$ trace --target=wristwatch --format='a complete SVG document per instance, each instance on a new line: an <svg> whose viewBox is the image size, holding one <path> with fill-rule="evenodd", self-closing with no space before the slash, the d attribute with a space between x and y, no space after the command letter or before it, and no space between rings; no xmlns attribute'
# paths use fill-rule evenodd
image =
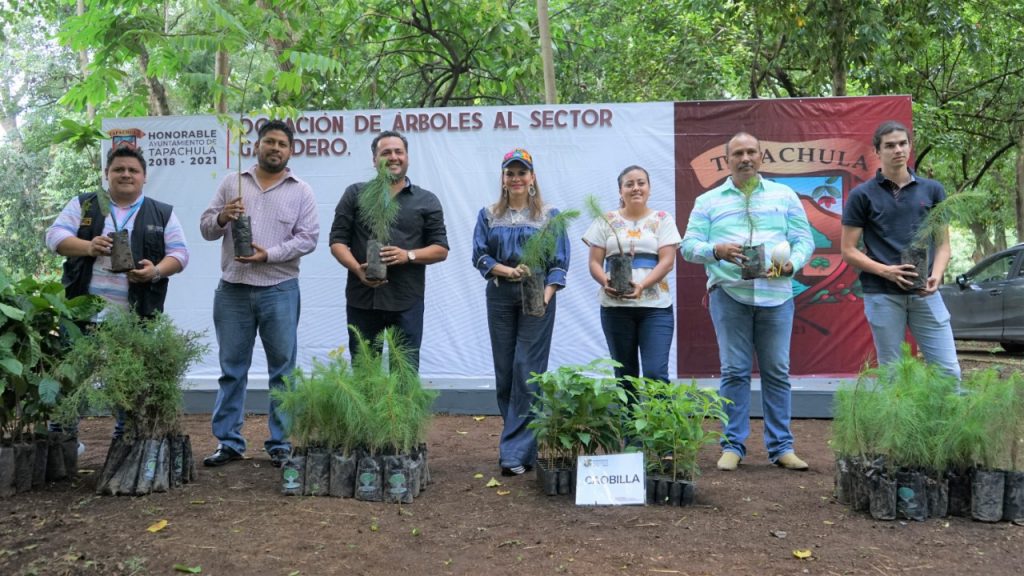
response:
<svg viewBox="0 0 1024 576"><path fill-rule="evenodd" d="M416 256L414 251L413 250L409 250L408 252L407 250L407 258L409 262L413 262L416 260Z"/></svg>
<svg viewBox="0 0 1024 576"><path fill-rule="evenodd" d="M158 267L154 266L155 275L151 278L150 282L152 283L156 283L160 281L163 277Z"/></svg>

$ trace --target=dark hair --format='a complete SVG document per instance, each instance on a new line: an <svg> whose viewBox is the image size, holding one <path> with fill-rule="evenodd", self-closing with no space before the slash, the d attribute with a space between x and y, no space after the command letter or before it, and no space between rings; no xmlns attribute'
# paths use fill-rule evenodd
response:
<svg viewBox="0 0 1024 576"><path fill-rule="evenodd" d="M911 133L902 123L892 120L884 122L878 126L873 135L873 145L876 152L880 149L881 141L884 136L893 132L901 131L907 134L908 140L911 139Z"/></svg>
<svg viewBox="0 0 1024 576"><path fill-rule="evenodd" d="M741 131L736 133L726 142L725 147L725 155L728 156L729 154L729 145L732 141L739 137L744 136L750 137L756 141L760 152L761 148L760 141L756 137L749 133L744 131Z"/></svg>
<svg viewBox="0 0 1024 576"><path fill-rule="evenodd" d="M648 180L649 182L650 178L648 171L644 168L638 165L630 165L623 169L620 173L617 178L618 185L620 189L621 189L624 176L628 173L634 170L639 170L643 172Z"/></svg>
<svg viewBox="0 0 1024 576"><path fill-rule="evenodd" d="M621 171L617 178L618 186L621 193L623 179L626 174L634 170L638 170L642 171L649 182L650 178L649 174L646 169L638 165L630 165ZM620 195L619 204L620 208L623 208L625 205L623 200Z"/></svg>
<svg viewBox="0 0 1024 576"><path fill-rule="evenodd" d="M115 158L122 157L127 157L134 158L140 163L144 176L146 172L147 165L141 149L129 145L124 144L111 148L107 154L107 165L106 170L109 171L110 166Z"/></svg>
<svg viewBox="0 0 1024 576"><path fill-rule="evenodd" d="M289 141L289 145L293 144L294 136L292 128L286 123L280 120L270 120L262 125L258 130L258 139L262 140L266 133L273 130L278 130L285 133Z"/></svg>
<svg viewBox="0 0 1024 576"><path fill-rule="evenodd" d="M371 152L373 157L376 157L377 144L381 139L391 137L399 138L403 142L406 152L408 152L408 139L400 132L388 130L380 133L374 138L371 144Z"/></svg>

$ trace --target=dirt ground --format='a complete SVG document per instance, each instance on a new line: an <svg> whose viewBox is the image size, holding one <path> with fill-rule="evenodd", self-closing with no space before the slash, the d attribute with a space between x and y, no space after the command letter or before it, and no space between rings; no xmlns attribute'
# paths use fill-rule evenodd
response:
<svg viewBox="0 0 1024 576"><path fill-rule="evenodd" d="M790 472L768 464L760 435L761 421L755 421L750 453L736 473L715 470L716 447L703 450L695 507L576 507L569 497L545 497L532 474L510 479L500 477L496 461L498 417L437 416L429 433L430 463L435 482L413 504L402 506L330 498L286 497L279 494L280 472L259 449L266 434L265 417L248 417L245 432L253 449L251 458L216 469L200 469L198 482L167 493L141 497L97 497L92 493L112 423L103 417L82 422L82 437L88 447L80 466L85 472L73 486L65 483L0 501L0 575L171 575L176 564L201 569L201 574L303 576L341 574L681 574L1020 574L1024 561L1024 527L951 518L916 523L875 521L865 514L851 512L832 498L833 464L827 445L830 421L800 420L793 422L798 453L812 464L810 472ZM196 415L185 421L198 457L215 449L207 415ZM146 528L163 519L169 524L154 534ZM498 489L484 486L493 476L504 484ZM811 558L797 559L795 550L810 550Z"/></svg>

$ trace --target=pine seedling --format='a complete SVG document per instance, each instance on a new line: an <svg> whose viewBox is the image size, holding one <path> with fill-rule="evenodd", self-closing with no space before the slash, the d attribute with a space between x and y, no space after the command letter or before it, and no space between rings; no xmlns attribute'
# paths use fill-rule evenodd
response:
<svg viewBox="0 0 1024 576"><path fill-rule="evenodd" d="M619 236L615 231L612 225L612 222L607 213L602 208L596 196L592 195L588 195L585 200L585 206L588 213L595 220L600 219L604 224L607 234L614 237L616 242L619 254L625 254Z"/></svg>
<svg viewBox="0 0 1024 576"><path fill-rule="evenodd" d="M389 244L390 240L391 228L396 221L400 208L400 204L391 192L391 185L397 181L396 177L387 169L387 159L381 159L377 165L377 174L374 179L370 180L359 194L357 202L360 220L370 232L371 236L383 245Z"/></svg>

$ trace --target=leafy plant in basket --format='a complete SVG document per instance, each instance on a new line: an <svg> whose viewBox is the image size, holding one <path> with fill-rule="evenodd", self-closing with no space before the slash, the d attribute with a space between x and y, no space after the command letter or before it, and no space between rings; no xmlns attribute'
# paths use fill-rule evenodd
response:
<svg viewBox="0 0 1024 576"><path fill-rule="evenodd" d="M620 364L612 360L598 359L584 365L568 365L540 374L534 374L530 381L539 387L531 411L533 419L528 426L535 433L539 452L538 475L547 494L566 494L571 492L576 460L579 455L620 452L622 445L622 407L627 404L627 394L614 377L614 368Z"/></svg>
<svg viewBox="0 0 1024 576"><path fill-rule="evenodd" d="M525 314L537 317L544 316L546 309L544 294L548 266L555 256L559 240L565 236L569 223L580 215L579 210L567 210L548 217L544 224L524 243L518 267L522 272L523 279L521 285L523 310Z"/></svg>
<svg viewBox="0 0 1024 576"><path fill-rule="evenodd" d="M0 497L41 486L46 480L58 480L77 472L77 439L59 434L33 434L38 430L44 430L58 401L72 390L77 382L63 361L69 345L82 335L77 324L85 322L102 308L102 300L93 296L80 296L70 300L66 299L63 285L57 280L37 280L31 277L12 278L0 268Z"/></svg>
<svg viewBox="0 0 1024 576"><path fill-rule="evenodd" d="M88 337L79 339L69 353L67 361L79 376L81 384L58 405L58 417L65 425L74 422L83 410L122 412L125 424L123 436L112 441L103 469L98 478L97 492L103 494L143 494L165 491L171 486L195 480L195 473L189 437L181 434L180 419L182 408L181 382L189 367L205 353L208 347L200 343L201 333L178 330L168 316L159 314L149 320L121 308L109 308L106 315L89 333Z"/></svg>
<svg viewBox="0 0 1024 576"><path fill-rule="evenodd" d="M357 200L360 220L370 233L367 245L366 264L367 262L366 277L370 280L385 280L387 276L387 266L380 260L380 250L390 243L391 229L397 219L401 206L390 187L397 181L398 176L388 170L386 157L378 162L376 176L366 184L360 192Z"/></svg>
<svg viewBox="0 0 1024 576"><path fill-rule="evenodd" d="M590 194L585 201L586 210L591 217L602 222L607 234L615 239L618 253L605 257L608 265L608 272L609 286L620 293L631 293L633 289L632 282L632 275L634 247L632 245L628 253L623 249L623 245L608 213L603 210L597 198Z"/></svg>

